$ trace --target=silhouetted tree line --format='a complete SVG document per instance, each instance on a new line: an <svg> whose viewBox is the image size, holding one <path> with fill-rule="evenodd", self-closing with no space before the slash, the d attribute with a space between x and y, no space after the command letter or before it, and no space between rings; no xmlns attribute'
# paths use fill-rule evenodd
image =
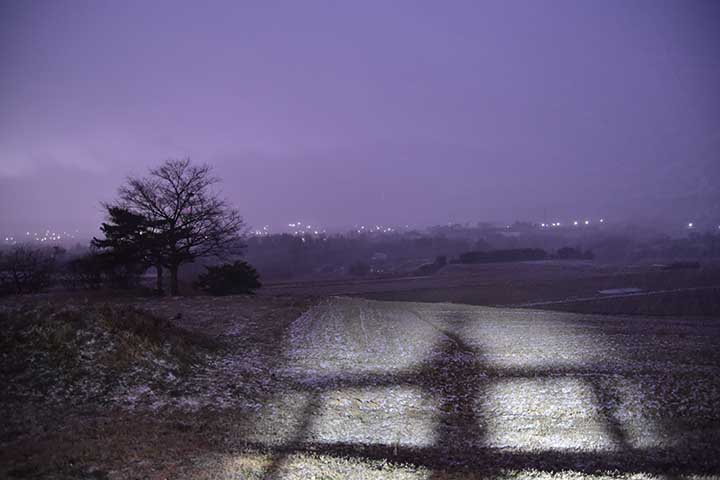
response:
<svg viewBox="0 0 720 480"><path fill-rule="evenodd" d="M633 244L633 256L640 259L681 259L692 258L696 259L709 258L716 258L720 257L720 233L717 234L707 233L693 233L684 238L677 238L663 237L640 243Z"/></svg>
<svg viewBox="0 0 720 480"><path fill-rule="evenodd" d="M286 234L252 237L247 240L247 259L257 267L264 277L289 278L305 275L341 274L364 275L379 269L387 272L404 269L409 272L417 268L422 263L443 255L458 255L471 247L471 242L464 239L453 239L437 236L422 236L414 234L390 234L374 237L367 235L350 235L312 236L302 237ZM379 253L388 260L382 262L373 260L373 256Z"/></svg>
<svg viewBox="0 0 720 480"><path fill-rule="evenodd" d="M64 253L64 249L57 247L38 248L27 245L19 245L4 251L0 251L0 294L22 294L37 293L45 290L53 284L60 258Z"/></svg>
<svg viewBox="0 0 720 480"><path fill-rule="evenodd" d="M461 254L457 259L452 261L452 263L462 263L466 264L481 263L508 262L519 261L542 260L548 258L548 254L545 250L539 249L528 248L526 249L512 249L481 251L472 251Z"/></svg>
<svg viewBox="0 0 720 480"><path fill-rule="evenodd" d="M580 248L566 247L558 249L553 258L560 259L578 259L591 260L595 258L595 256L591 250L586 250L584 251Z"/></svg>
<svg viewBox="0 0 720 480"><path fill-rule="evenodd" d="M346 274L358 276L380 273L389 275L398 274L427 274L432 267L432 259L442 256L452 259L449 263L477 263L552 259L618 261L633 261L645 258L687 258L720 257L720 234L691 235L686 238L672 239L654 234L635 236L631 234L597 232L579 237L572 233L565 236L561 233L546 236L542 239L535 234L524 237L506 237L499 234L481 234L471 229L459 231L468 237L450 237L416 232L396 233L373 236L353 234L303 237L286 234L252 237L248 239L248 258L264 276L277 279L319 275L336 276ZM508 247L508 245L527 245L537 241L539 246L521 247ZM385 260L379 263L372 259L379 252ZM444 233L447 229L435 229L431 231ZM459 234L456 228L452 233Z"/></svg>

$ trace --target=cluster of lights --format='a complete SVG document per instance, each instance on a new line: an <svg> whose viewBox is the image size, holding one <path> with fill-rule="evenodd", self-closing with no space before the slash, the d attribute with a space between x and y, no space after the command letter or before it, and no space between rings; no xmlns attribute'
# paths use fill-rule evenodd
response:
<svg viewBox="0 0 720 480"><path fill-rule="evenodd" d="M50 242L54 242L66 240L71 240L77 237L73 234L65 231L61 232L56 232L48 229L43 232L34 232L26 231L24 241L33 241L43 243ZM5 243L16 244L21 241L22 237L18 238L14 236L5 236L4 239ZM77 233L78 229L74 232Z"/></svg>
<svg viewBox="0 0 720 480"><path fill-rule="evenodd" d="M547 223L541 223L540 226L542 228L555 228L563 226L563 223L559 222ZM585 225L588 226L591 224L591 220L586 219L582 221L578 220L574 220L572 223L573 226ZM602 224L605 223L604 218L600 218L598 223Z"/></svg>
<svg viewBox="0 0 720 480"><path fill-rule="evenodd" d="M48 229L43 233L33 233L32 236L35 241L44 242L55 241L59 241L65 239L74 239L75 236L66 232L61 233L52 231ZM30 237L31 233L26 231L26 237Z"/></svg>
<svg viewBox="0 0 720 480"><path fill-rule="evenodd" d="M588 226L591 224L591 220L586 219L582 221L582 225ZM574 222L573 220L573 225L576 226L580 224L581 223L577 220L575 220ZM600 218L598 222L599 223L604 223L604 219L602 218Z"/></svg>
<svg viewBox="0 0 720 480"><path fill-rule="evenodd" d="M358 233L391 233L396 230L392 227L382 226L378 225L367 227L362 225L355 231Z"/></svg>
<svg viewBox="0 0 720 480"><path fill-rule="evenodd" d="M687 228L690 229L696 228L694 222L688 222L687 224ZM719 226L718 224L717 229L720 230L720 225Z"/></svg>
<svg viewBox="0 0 720 480"><path fill-rule="evenodd" d="M327 230L321 229L317 226L313 227L313 226L309 224L305 225L301 222L294 223L289 223L287 226L295 230L292 231L293 235L303 236L306 235L316 235L325 234Z"/></svg>
<svg viewBox="0 0 720 480"><path fill-rule="evenodd" d="M252 231L252 235L257 236L269 236L270 234L269 226L265 224L261 229L257 229Z"/></svg>

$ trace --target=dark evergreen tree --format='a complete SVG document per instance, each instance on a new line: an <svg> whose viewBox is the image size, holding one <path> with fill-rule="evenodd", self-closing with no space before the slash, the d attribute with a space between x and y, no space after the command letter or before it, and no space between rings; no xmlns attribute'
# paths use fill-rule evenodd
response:
<svg viewBox="0 0 720 480"><path fill-rule="evenodd" d="M202 274L195 283L195 287L214 295L247 294L255 293L253 292L261 286L258 272L250 265L243 261L236 261L235 263L208 267L206 273Z"/></svg>
<svg viewBox="0 0 720 480"><path fill-rule="evenodd" d="M141 274L151 266L155 265L159 269L157 288L162 292L162 271L160 251L157 247L157 239L152 225L145 217L118 206L107 205L108 220L103 223L100 228L104 235L103 239L93 238L91 245L98 250L96 264L103 265L112 282L118 286L127 288L136 284Z"/></svg>

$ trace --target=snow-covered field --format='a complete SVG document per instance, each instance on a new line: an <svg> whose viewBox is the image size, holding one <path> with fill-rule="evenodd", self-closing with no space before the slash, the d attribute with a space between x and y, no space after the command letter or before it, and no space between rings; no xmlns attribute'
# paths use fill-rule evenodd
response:
<svg viewBox="0 0 720 480"><path fill-rule="evenodd" d="M161 432L177 441L189 432L205 439L185 454L184 463L172 476L203 478L476 478L469 475L504 476L647 476L720 474L720 320L710 318L616 317L542 311L497 309L453 304L387 302L337 297L313 301L309 307L282 307L296 315L279 315L280 307L263 299L218 299L146 300L138 306L173 319L182 327L214 336L223 347L203 353L205 359L188 373L161 384L138 385L107 400L113 412L124 424ZM127 478L147 469L137 465L118 468L90 455L85 463L108 472L109 478ZM109 423L90 431L69 429L68 435L117 435L125 428ZM148 455L162 473L167 477L168 460L159 453ZM21 445L20 437L2 446Z"/></svg>
<svg viewBox="0 0 720 480"><path fill-rule="evenodd" d="M589 316L541 311L504 310L448 304L388 303L336 297L314 307L291 324L286 337L283 366L276 371L286 379L286 386L258 412L258 441L314 445L330 449L335 445L399 448L456 464L471 465L484 455L501 455L504 462L533 466L526 458L538 458L540 465L555 458L559 469L566 467L632 470L632 466L657 472L671 467L685 455L699 462L710 452L720 453L720 323L709 320L654 319ZM276 411L291 412L297 417L294 429L285 429L286 419Z"/></svg>

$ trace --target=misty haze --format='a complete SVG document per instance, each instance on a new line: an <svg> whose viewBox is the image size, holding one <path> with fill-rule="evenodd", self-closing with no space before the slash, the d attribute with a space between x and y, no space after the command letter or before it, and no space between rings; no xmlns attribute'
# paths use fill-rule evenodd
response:
<svg viewBox="0 0 720 480"><path fill-rule="evenodd" d="M0 465L0 478L89 479L230 479L720 478L720 3L712 0L322 1L0 1Z"/></svg>

